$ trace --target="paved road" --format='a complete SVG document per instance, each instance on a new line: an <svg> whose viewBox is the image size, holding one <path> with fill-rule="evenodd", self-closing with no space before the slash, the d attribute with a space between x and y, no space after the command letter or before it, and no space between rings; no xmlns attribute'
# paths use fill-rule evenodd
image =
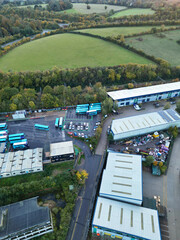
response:
<svg viewBox="0 0 180 240"><path fill-rule="evenodd" d="M178 136L178 137L175 141L171 157L169 168L168 170L166 183L167 185L167 202L168 220L170 239L173 240L180 240L180 150L179 152L180 146L180 136Z"/></svg>
<svg viewBox="0 0 180 240"><path fill-rule="evenodd" d="M81 168L86 170L89 174L88 178L82 190L80 191L73 214L72 219L67 238L67 240L84 240L83 237L84 232L86 228L85 224L87 223L89 213L92 213L91 205L93 193L94 194L96 192L97 176L101 173L103 165L103 159L101 155L92 155L87 145L77 140L74 140L74 143L82 148L84 152L85 156L85 160L80 167ZM76 167L79 168L79 166Z"/></svg>

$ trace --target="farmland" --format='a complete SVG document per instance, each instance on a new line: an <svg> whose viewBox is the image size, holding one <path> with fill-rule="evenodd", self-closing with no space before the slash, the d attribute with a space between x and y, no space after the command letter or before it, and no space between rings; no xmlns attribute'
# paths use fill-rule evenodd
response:
<svg viewBox="0 0 180 240"><path fill-rule="evenodd" d="M120 11L125 9L127 8L123 6L119 6L104 4L89 4L90 8L91 9L87 9L87 4L83 3L73 3L73 9L70 9L63 12L70 13L77 13L86 14L99 13L103 13L111 11L109 10ZM107 9L105 9L105 6L107 6Z"/></svg>
<svg viewBox="0 0 180 240"><path fill-rule="evenodd" d="M112 66L122 64L132 63L147 64L152 63L151 61L121 47L115 44L95 38L67 33L68 34L63 34L55 35L30 42L23 45L14 49L5 55L0 59L0 70L5 71L28 71L52 69L55 66L65 68L74 68L88 66L94 67L101 66Z"/></svg>
<svg viewBox="0 0 180 240"><path fill-rule="evenodd" d="M172 31L169 31L162 33L147 35L145 35L140 38L136 37L127 39L126 42L132 46L138 49L142 49L145 53L152 55L156 57L161 58L167 61L173 66L179 66L180 64L180 45L175 41L180 40L180 30L176 30Z"/></svg>
<svg viewBox="0 0 180 240"><path fill-rule="evenodd" d="M111 16L113 18L117 18L125 16L136 15L144 15L153 14L156 12L150 9L134 8L130 8L132 9L128 9L123 11L118 12Z"/></svg>
<svg viewBox="0 0 180 240"><path fill-rule="evenodd" d="M104 37L111 36L123 35L125 36L131 34L144 32L149 30L154 26L144 26L140 27L116 27L100 28L92 28L90 29L76 30L85 33L89 33L91 34L100 36ZM157 26L156 28L158 28Z"/></svg>

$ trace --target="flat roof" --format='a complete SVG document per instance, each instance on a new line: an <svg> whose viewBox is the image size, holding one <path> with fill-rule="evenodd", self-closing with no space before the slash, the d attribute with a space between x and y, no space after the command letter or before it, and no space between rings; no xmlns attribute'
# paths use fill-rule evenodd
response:
<svg viewBox="0 0 180 240"><path fill-rule="evenodd" d="M50 157L55 156L70 154L73 154L74 153L73 142L74 141L68 141L64 142L54 143L50 144Z"/></svg>
<svg viewBox="0 0 180 240"><path fill-rule="evenodd" d="M132 98L140 96L150 95L155 94L166 92L174 91L176 90L180 90L180 82L171 82L173 83L169 83L156 85L145 87L131 89L121 90L114 91L108 92L106 93L114 100L118 100L123 99Z"/></svg>
<svg viewBox="0 0 180 240"><path fill-rule="evenodd" d="M157 240L161 240L161 236L160 232L158 212L155 210L134 205L121 202L100 197L98 197L94 214L92 225L92 227L97 227L105 228L106 231L111 230L121 233L125 233L145 239Z"/></svg>
<svg viewBox="0 0 180 240"><path fill-rule="evenodd" d="M43 149L41 148L38 148L34 149L30 149L22 151L13 152L3 153L0 154L0 175L6 174L10 174L14 172L21 171L26 171L38 168L41 170L42 170L43 166L42 161L42 157Z"/></svg>
<svg viewBox="0 0 180 240"><path fill-rule="evenodd" d="M0 228L0 239L4 239L7 236L11 234L15 234L24 230L27 231L27 229L32 228L38 226L42 226L47 224L47 222L51 222L49 207L40 207L37 203L37 197L35 197L22 201L18 202L8 205L1 207L0 208L0 217L2 221L4 219L3 223L3 227Z"/></svg>
<svg viewBox="0 0 180 240"><path fill-rule="evenodd" d="M140 115L123 118L117 119L112 121L111 129L114 135L115 134L119 134L127 132L135 131L136 130L137 131L141 129L148 128L150 129L152 127L165 124L172 122L179 122L180 120L180 115L175 111L171 109L170 109L162 111L149 113Z"/></svg>
<svg viewBox="0 0 180 240"><path fill-rule="evenodd" d="M139 204L141 204L143 196L142 195L142 160L140 155L136 155L119 153L109 152L108 155L107 161L106 168L103 172L103 175L100 188L99 195L113 199L117 199L125 201L129 200L134 201L139 201Z"/></svg>

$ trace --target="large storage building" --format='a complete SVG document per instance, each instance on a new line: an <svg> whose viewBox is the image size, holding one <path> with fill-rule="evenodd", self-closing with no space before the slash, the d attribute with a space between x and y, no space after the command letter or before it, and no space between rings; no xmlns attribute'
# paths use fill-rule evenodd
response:
<svg viewBox="0 0 180 240"><path fill-rule="evenodd" d="M36 237L53 231L53 226L51 218L50 211L48 207L42 207L38 206L37 201L37 197L36 197L29 199L8 205L1 207L0 208L0 240L6 240L19 239L24 240L33 239Z"/></svg>
<svg viewBox="0 0 180 240"><path fill-rule="evenodd" d="M140 155L134 155L111 152L108 155L106 169L104 170L99 193L99 196L131 203L136 204L141 206L143 198L142 187L142 160Z"/></svg>
<svg viewBox="0 0 180 240"><path fill-rule="evenodd" d="M131 137L145 134L153 132L167 129L171 126L175 126L180 127L180 115L175 111L171 109L168 109L168 110L150 113L145 114L141 115L123 118L117 119L112 121L111 130L113 137L114 140L118 140Z"/></svg>
<svg viewBox="0 0 180 240"><path fill-rule="evenodd" d="M180 96L180 82L172 82L174 83L170 83L157 85L146 87L137 88L133 89L125 90L112 91L107 93L109 97L111 97L113 101L117 101L119 107L123 106L132 105L136 103L141 103L153 101L170 98Z"/></svg>
<svg viewBox="0 0 180 240"><path fill-rule="evenodd" d="M125 240L130 240L134 239L141 240L161 240L160 226L159 225L158 211L134 205L121 202L100 197L98 197L96 205L93 219L92 224L92 230L93 234L110 236L112 238L117 238Z"/></svg>
<svg viewBox="0 0 180 240"><path fill-rule="evenodd" d="M50 144L50 157L52 162L61 161L69 160L73 160L74 158L74 153L73 142L71 141L66 141L68 142L64 142L54 143Z"/></svg>
<svg viewBox="0 0 180 240"><path fill-rule="evenodd" d="M29 149L24 151L10 152L2 154L1 152L0 157L0 178L5 177L7 177L19 175L29 173L42 171L43 170L43 166L42 159L43 150L42 148L39 148L35 149Z"/></svg>

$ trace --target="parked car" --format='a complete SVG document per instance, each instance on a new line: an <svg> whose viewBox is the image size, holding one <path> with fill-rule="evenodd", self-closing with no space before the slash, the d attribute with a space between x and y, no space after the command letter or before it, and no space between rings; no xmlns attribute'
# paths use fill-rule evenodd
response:
<svg viewBox="0 0 180 240"><path fill-rule="evenodd" d="M87 125L85 129L88 130L89 128Z"/></svg>
<svg viewBox="0 0 180 240"><path fill-rule="evenodd" d="M72 130L76 129L75 128L75 125L72 125Z"/></svg>
<svg viewBox="0 0 180 240"><path fill-rule="evenodd" d="M171 105L176 104L176 101L171 101L170 103Z"/></svg>
<svg viewBox="0 0 180 240"><path fill-rule="evenodd" d="M141 110L141 107L137 104L135 104L134 107L135 110L137 111Z"/></svg>
<svg viewBox="0 0 180 240"><path fill-rule="evenodd" d="M64 125L63 129L66 129L66 125Z"/></svg>
<svg viewBox="0 0 180 240"><path fill-rule="evenodd" d="M87 140L88 136L88 135L84 135L84 136Z"/></svg>
<svg viewBox="0 0 180 240"><path fill-rule="evenodd" d="M81 137L81 133L78 133L78 137Z"/></svg>
<svg viewBox="0 0 180 240"><path fill-rule="evenodd" d="M153 104L156 108L161 106L160 105L158 102L154 102Z"/></svg>
<svg viewBox="0 0 180 240"><path fill-rule="evenodd" d="M74 133L74 137L77 137L78 135L75 131Z"/></svg>
<svg viewBox="0 0 180 240"><path fill-rule="evenodd" d="M78 124L77 128L78 132L80 130L80 126Z"/></svg>
<svg viewBox="0 0 180 240"><path fill-rule="evenodd" d="M72 128L72 125L69 125L69 130L73 129Z"/></svg>
<svg viewBox="0 0 180 240"><path fill-rule="evenodd" d="M73 132L68 132L68 134L72 136L73 134Z"/></svg>
<svg viewBox="0 0 180 240"><path fill-rule="evenodd" d="M100 125L101 123L99 120L97 123L96 121L96 126Z"/></svg>
<svg viewBox="0 0 180 240"><path fill-rule="evenodd" d="M83 130L83 126L81 126L80 129Z"/></svg>
<svg viewBox="0 0 180 240"><path fill-rule="evenodd" d="M86 122L84 122L84 126L86 126Z"/></svg>
<svg viewBox="0 0 180 240"><path fill-rule="evenodd" d="M82 132L81 137L84 138L84 133L83 134Z"/></svg>

